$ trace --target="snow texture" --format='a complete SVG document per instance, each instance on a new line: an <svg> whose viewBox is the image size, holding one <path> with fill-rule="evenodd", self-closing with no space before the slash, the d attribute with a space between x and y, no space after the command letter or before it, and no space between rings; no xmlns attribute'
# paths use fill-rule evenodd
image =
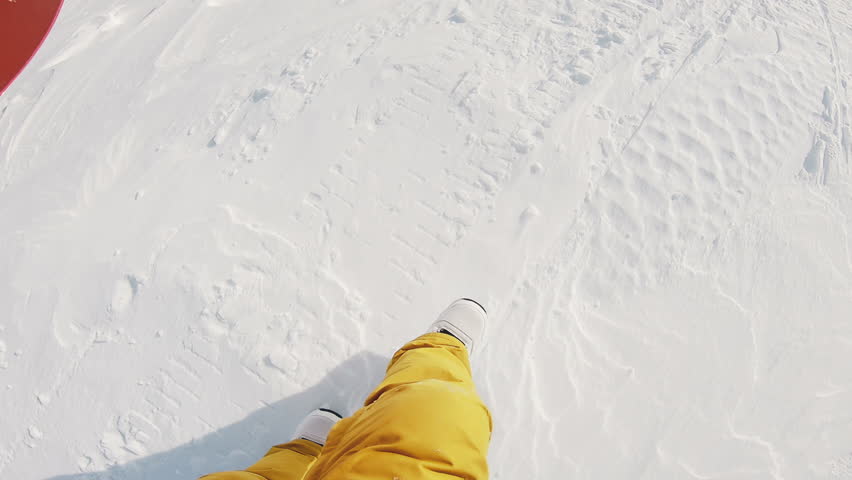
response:
<svg viewBox="0 0 852 480"><path fill-rule="evenodd" d="M79 0L67 2L55 29L28 69L0 100L0 477L7 479L190 479L211 471L244 467L288 436L305 413L324 404L351 414L377 380L394 349L421 332L448 302L463 295L480 299L491 312L488 338L474 366L477 383L496 420L490 459L493 479L852 479L852 136L849 83L852 79L852 7L847 0L193 0Z"/></svg>

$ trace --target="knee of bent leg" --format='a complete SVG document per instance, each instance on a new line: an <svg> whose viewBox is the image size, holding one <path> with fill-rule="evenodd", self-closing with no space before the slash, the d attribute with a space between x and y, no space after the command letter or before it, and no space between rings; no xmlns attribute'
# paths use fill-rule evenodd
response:
<svg viewBox="0 0 852 480"><path fill-rule="evenodd" d="M209 474L199 478L199 480L265 480L265 477L260 476L257 474L244 471L229 471L223 472Z"/></svg>
<svg viewBox="0 0 852 480"><path fill-rule="evenodd" d="M460 478L481 480L488 478L486 461L492 426L490 414L476 393L472 385L438 380L426 380L400 386L386 392L348 421L346 428L337 431L339 437L325 447L333 452L325 458L342 458L328 471L357 472L350 478L434 478L423 474L429 471L443 475L435 478ZM348 451L346 458L332 456L341 451ZM335 479L348 477L331 475L323 478Z"/></svg>
<svg viewBox="0 0 852 480"><path fill-rule="evenodd" d="M456 383L437 380L428 380L403 387L392 396L384 407L390 421L396 423L404 433L442 443L463 442L487 446L491 436L492 424L490 413L472 387Z"/></svg>

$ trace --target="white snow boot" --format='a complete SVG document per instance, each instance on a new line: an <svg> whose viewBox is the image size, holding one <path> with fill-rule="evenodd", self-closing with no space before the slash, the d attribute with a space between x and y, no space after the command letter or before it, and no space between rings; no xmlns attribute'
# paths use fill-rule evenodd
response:
<svg viewBox="0 0 852 480"><path fill-rule="evenodd" d="M481 342L485 331L487 316L486 310L477 302L466 297L455 301L440 314L428 331L452 335L463 343L472 357Z"/></svg>
<svg viewBox="0 0 852 480"><path fill-rule="evenodd" d="M337 413L328 409L317 409L307 415L296 429L295 437L298 439L304 439L318 444L323 447L326 442L328 434L333 427L342 417Z"/></svg>

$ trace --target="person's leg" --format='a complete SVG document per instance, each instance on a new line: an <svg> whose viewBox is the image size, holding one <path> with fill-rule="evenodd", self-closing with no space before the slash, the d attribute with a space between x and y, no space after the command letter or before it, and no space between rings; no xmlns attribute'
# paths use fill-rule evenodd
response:
<svg viewBox="0 0 852 480"><path fill-rule="evenodd" d="M362 480L383 478L412 480L458 478L470 480L484 480L488 478L486 458L492 427L490 414L476 392L472 379L467 350L462 342L452 336L441 333L429 333L409 343L394 355L384 380L368 398L364 407L353 416L341 421L332 429L323 453L308 475L309 480Z"/></svg>
<svg viewBox="0 0 852 480"><path fill-rule="evenodd" d="M251 467L243 471L222 472L200 477L203 480L302 480L316 461L323 447L308 440L299 439L291 442L273 447L263 458Z"/></svg>
<svg viewBox="0 0 852 480"><path fill-rule="evenodd" d="M328 434L332 427L341 417L331 410L319 409L308 415L296 429L296 440L272 447L262 459L244 471L236 471L216 473L202 477L202 480L302 480L315 463L323 448Z"/></svg>

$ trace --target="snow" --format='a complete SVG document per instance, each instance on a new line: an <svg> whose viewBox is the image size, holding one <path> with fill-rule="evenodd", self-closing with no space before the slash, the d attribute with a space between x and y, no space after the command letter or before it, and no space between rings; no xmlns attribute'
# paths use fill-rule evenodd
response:
<svg viewBox="0 0 852 480"><path fill-rule="evenodd" d="M217 470L244 467L289 435L306 411L323 404L352 413L378 378L394 349L421 332L449 301L470 295L488 306L491 322L484 350L473 360L478 387L496 419L490 459L493 479L821 479L852 478L852 211L850 97L852 74L852 7L847 1L631 0L373 0L255 1L80 0L67 3L51 36L18 81L0 99L0 444L0 477L22 479L186 479Z"/></svg>

